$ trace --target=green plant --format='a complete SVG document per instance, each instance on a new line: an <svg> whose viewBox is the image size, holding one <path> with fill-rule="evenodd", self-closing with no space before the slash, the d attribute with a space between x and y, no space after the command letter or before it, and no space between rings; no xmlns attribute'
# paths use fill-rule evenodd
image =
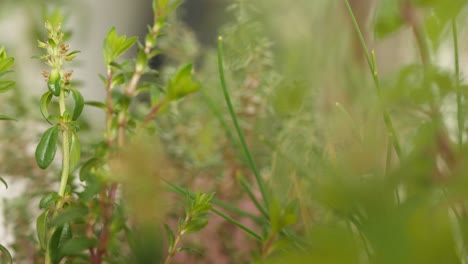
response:
<svg viewBox="0 0 468 264"><path fill-rule="evenodd" d="M461 263L467 262L468 225L466 166L466 101L459 42L460 20L465 19L466 1L379 0L371 25L378 42L403 28L410 28L419 60L390 72L384 70L385 60L364 37L369 29L359 23L362 19L354 1L321 1L299 0L293 4L284 1L264 0L255 1L233 0L227 9L235 19L221 29L216 49L200 46L175 14L182 1L152 0L154 18L143 41L118 34L117 28L110 29L103 43L103 61L107 71L101 77L106 96L103 102L84 99L72 80L72 72L65 68L78 54L66 44L70 32L63 32L61 12L52 12L45 25L47 37L37 43L46 53L37 57L51 68L43 72L47 88L39 103L39 109L50 127L42 133L34 157L39 168L60 179L57 192L40 190L10 205L11 219L28 219L28 205L33 197L41 196L39 202L40 214L36 220L37 250L32 259L38 263L177 263L189 260L195 263L251 262L256 263ZM102 133L90 130L81 114L88 107L97 107L105 112L105 129ZM453 70L438 66L435 56L447 40L452 40L454 55ZM362 65L348 49L353 40L360 44L367 65ZM0 78L13 62L1 49L0 54ZM155 69L153 62L161 54L165 55L165 64ZM14 85L12 81L0 81L0 92ZM19 253L25 243L15 243L12 249ZM6 248L0 247L4 255L11 259ZM124 55L133 53L136 58L124 59ZM452 113L445 110L451 104L456 110ZM32 239L26 232L21 234L22 239ZM17 254L19 261L25 261L24 254ZM342 11L349 16L349 20L342 19ZM19 223L28 230L28 221Z"/></svg>
<svg viewBox="0 0 468 264"><path fill-rule="evenodd" d="M14 58L7 56L6 52L4 48L5 47L0 47L0 78L2 77L9 72L14 63ZM13 81L7 80L4 80L0 81L0 93L2 93L6 92L11 89L15 86L15 82ZM12 263L12 257L8 250L2 245L0 243L0 250L5 257L9 263ZM0 115L0 120L16 120L11 117L4 115ZM0 176L0 181L4 184L7 189L8 185L6 181L1 177Z"/></svg>

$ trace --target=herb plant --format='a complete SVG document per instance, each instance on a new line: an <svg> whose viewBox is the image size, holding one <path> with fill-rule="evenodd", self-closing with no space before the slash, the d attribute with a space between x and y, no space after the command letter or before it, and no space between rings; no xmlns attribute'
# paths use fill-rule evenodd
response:
<svg viewBox="0 0 468 264"><path fill-rule="evenodd" d="M215 48L201 46L176 14L183 0L152 0L153 21L143 40L118 34L118 28L111 28L104 39L102 51L105 70L100 76L105 97L103 102L83 97L73 77L72 62L80 53L67 45L70 35L60 11L53 11L45 21L46 35L37 42L43 53L35 57L45 64L43 93L36 107L47 125L36 142L34 169L51 176L54 182L22 198L30 205L35 197L40 208L35 217L35 235L19 232L11 250L18 263L165 263L461 263L467 262L467 172L465 83L459 46L467 1L419 0L378 0L368 27L356 0L330 1L299 0L294 3L271 0L232 0L227 9L232 19L221 30ZM415 60L392 71L381 70L386 62L375 45L408 28L417 54ZM91 106L104 111L104 131L93 131L82 114ZM3 78L14 62L1 48L0 56L0 92L10 90L16 83ZM6 212L17 212L20 227L29 230L28 207L13 203ZM454 54L452 68L441 67L435 57L448 45ZM14 262L6 244L0 250L8 263ZM358 43L361 52L350 54L352 43ZM34 249L29 257L26 253L32 240ZM164 55L162 67L154 63ZM12 126L28 118L22 115ZM2 121L14 119L1 115Z"/></svg>

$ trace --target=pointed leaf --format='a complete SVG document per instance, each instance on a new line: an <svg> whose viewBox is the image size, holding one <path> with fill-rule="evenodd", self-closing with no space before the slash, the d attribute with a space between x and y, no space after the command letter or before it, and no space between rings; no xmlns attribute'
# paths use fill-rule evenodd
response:
<svg viewBox="0 0 468 264"><path fill-rule="evenodd" d="M0 176L0 181L5 185L6 189L8 189L8 185L6 181L1 177Z"/></svg>
<svg viewBox="0 0 468 264"><path fill-rule="evenodd" d="M103 109L106 109L106 104L105 104L101 102L95 101L87 101L83 103L86 105L87 105Z"/></svg>
<svg viewBox="0 0 468 264"><path fill-rule="evenodd" d="M168 100L176 100L181 98L200 89L201 86L199 82L192 80L192 64L187 64L179 69L172 80L169 82L167 90L167 95Z"/></svg>

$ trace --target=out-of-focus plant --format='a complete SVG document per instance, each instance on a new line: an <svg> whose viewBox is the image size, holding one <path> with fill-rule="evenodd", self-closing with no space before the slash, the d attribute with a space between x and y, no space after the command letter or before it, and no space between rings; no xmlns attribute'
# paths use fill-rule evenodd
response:
<svg viewBox="0 0 468 264"><path fill-rule="evenodd" d="M14 58L7 56L6 52L4 47L0 47L0 79L0 93L6 92L11 89L15 86L15 82L10 80L2 80L2 77L11 71L10 70L14 63ZM0 250L4 258L10 263L12 262L12 257L9 251L4 246L0 244ZM0 120L14 120L13 118L5 115L0 115ZM7 189L8 185L4 179L0 176L0 181L4 184Z"/></svg>

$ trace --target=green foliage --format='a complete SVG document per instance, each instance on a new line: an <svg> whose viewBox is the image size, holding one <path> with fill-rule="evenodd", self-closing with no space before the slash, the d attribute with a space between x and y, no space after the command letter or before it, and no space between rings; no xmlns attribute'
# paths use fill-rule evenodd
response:
<svg viewBox="0 0 468 264"><path fill-rule="evenodd" d="M45 26L48 35L37 44L46 52L38 57L50 68L42 73L46 81L38 106L43 117L50 125L41 135L35 153L36 164L50 174L53 181L40 169L42 185L22 200L27 205L32 199L39 200L35 232L26 233L27 240L34 240L33 247L21 247L25 242L13 245L19 263L25 261L20 252L35 247L35 261L39 263L170 263L178 261L177 255L191 254L201 262L217 263L223 257L234 263L462 263L468 261L465 246L468 241L466 121L466 83L460 76L457 23L464 17L465 0L447 1L437 0L379 1L374 13L370 31L375 32L376 43L403 28L410 28L419 59L390 72L378 69L389 62L367 46L365 20L357 7L345 1L299 0L293 4L278 0L233 0L227 11L235 18L222 28L217 49L198 46L195 38L173 13L183 1L153 0L154 19L141 43L136 37L119 36L113 27L105 37L102 52L106 71L100 76L106 97L102 102L85 100L71 79L72 72L64 67L78 55L65 41L68 35L61 28L63 14L54 10ZM454 44L454 70L442 67L432 58L451 32ZM104 111L104 131L93 131L80 116L88 105ZM0 77L7 73L14 61L0 51ZM29 207L24 206L18 227L30 231ZM155 70L152 62L158 54L165 54L164 65ZM14 81L0 81L0 92L11 89ZM353 58L356 42L363 51L363 58ZM133 47L137 50L134 59L124 55ZM60 174L60 185L57 191L49 191L57 180ZM0 246L5 260L12 261L8 251ZM351 21L338 12L344 8L350 13ZM62 160L51 165L60 150ZM346 34L341 31L348 26L355 29ZM183 207L175 201L184 199Z"/></svg>
<svg viewBox="0 0 468 264"><path fill-rule="evenodd" d="M58 138L59 126L53 126L45 131L41 138L40 142L37 146L35 154L37 165L42 169L46 169L52 162L55 156L58 145Z"/></svg>
<svg viewBox="0 0 468 264"><path fill-rule="evenodd" d="M166 96L167 96L167 100L171 101L173 100L177 100L191 93L198 91L200 88L200 83L192 80L192 64L187 64L179 69L172 79L170 80L168 84Z"/></svg>
<svg viewBox="0 0 468 264"><path fill-rule="evenodd" d="M116 29L112 28L107 35L105 39L104 44L103 51L105 64L109 66L119 57L136 43L137 39L136 37L127 38L126 36L118 36Z"/></svg>

